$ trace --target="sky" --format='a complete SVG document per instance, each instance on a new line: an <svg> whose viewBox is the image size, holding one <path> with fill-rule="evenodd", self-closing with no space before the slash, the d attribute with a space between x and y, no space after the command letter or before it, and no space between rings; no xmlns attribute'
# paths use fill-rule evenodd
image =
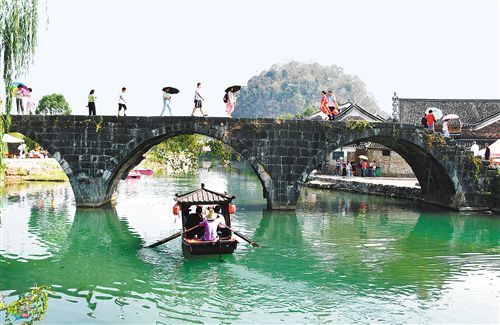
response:
<svg viewBox="0 0 500 325"><path fill-rule="evenodd" d="M374 0L327 1L241 0L226 1L198 0L173 1L50 0L40 2L39 34L35 60L28 73L19 80L32 87L35 100L52 93L63 93L75 114L87 114L86 101L90 89L96 89L98 115L112 115L117 113L117 101L121 87L127 87L128 115L159 115L162 107L162 86L174 86L182 91L172 99L174 115L191 115L196 82L202 82L206 112L211 116L223 116L225 107L222 98L226 87L235 84L245 85L250 78L277 63L286 63L292 60L340 66L346 73L359 76L382 109L390 113L393 93L405 98L500 98L499 0L450 1Z"/></svg>

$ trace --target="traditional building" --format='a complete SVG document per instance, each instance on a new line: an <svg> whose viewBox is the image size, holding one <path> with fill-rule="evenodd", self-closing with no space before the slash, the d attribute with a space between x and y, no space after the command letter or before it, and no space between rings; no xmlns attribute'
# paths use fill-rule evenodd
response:
<svg viewBox="0 0 500 325"><path fill-rule="evenodd" d="M459 123L458 132L454 132L457 140L467 145L474 140L478 142L482 147L486 142L491 143L500 138L500 100L496 99L428 99L406 98L399 98L394 92L393 103L393 120L408 124L415 124L419 125L422 117L426 109L433 107L440 109L444 115L449 114L456 114L461 118L455 123ZM440 122L438 122L438 131L439 129Z"/></svg>

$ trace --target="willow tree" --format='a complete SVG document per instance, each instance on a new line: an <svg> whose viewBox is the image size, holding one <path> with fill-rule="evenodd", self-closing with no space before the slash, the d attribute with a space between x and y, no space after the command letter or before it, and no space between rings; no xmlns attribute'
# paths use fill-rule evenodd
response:
<svg viewBox="0 0 500 325"><path fill-rule="evenodd" d="M12 104L11 87L13 79L26 72L33 58L36 46L38 21L37 0L0 0L0 71L2 75L4 86L5 99L4 104L4 113L0 113L0 137L9 129L10 123L10 112ZM3 145L0 145L0 170L3 170L2 166L3 150Z"/></svg>

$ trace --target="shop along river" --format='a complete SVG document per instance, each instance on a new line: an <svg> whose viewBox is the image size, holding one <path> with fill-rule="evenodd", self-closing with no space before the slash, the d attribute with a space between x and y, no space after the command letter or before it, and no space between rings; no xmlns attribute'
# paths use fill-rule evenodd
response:
<svg viewBox="0 0 500 325"><path fill-rule="evenodd" d="M222 171L202 172L197 177L177 178L154 176L120 182L115 209L76 210L71 189L68 184L35 184L7 187L1 198L0 233L0 291L6 302L11 301L34 284L49 286L51 291L44 323L359 323L385 322L390 323L499 323L500 255L500 217L473 214L466 215L413 204L407 201L303 188L297 211L266 211L260 183L251 170L240 170L232 174ZM183 257L179 238L155 249L142 248L179 230L181 221L172 215L174 193L182 193L198 188L203 181L210 188L236 195L237 212L232 218L234 228L259 243L262 247L254 248L242 240L234 254L220 256Z"/></svg>

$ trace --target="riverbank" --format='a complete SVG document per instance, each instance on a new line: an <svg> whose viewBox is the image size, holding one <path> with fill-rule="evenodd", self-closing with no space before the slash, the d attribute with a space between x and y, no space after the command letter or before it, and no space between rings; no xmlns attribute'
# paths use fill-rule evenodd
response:
<svg viewBox="0 0 500 325"><path fill-rule="evenodd" d="M417 178L410 178L360 177L350 177L350 178L328 175L314 175L309 177L308 181L304 185L308 187L348 192L375 195L394 198L400 198L414 200L416 201L421 199L421 191Z"/></svg>
<svg viewBox="0 0 500 325"><path fill-rule="evenodd" d="M48 158L44 159L4 159L3 161L5 165L4 176L5 183L16 183L36 181L46 181L63 182L68 181L68 178L56 160L52 158Z"/></svg>

